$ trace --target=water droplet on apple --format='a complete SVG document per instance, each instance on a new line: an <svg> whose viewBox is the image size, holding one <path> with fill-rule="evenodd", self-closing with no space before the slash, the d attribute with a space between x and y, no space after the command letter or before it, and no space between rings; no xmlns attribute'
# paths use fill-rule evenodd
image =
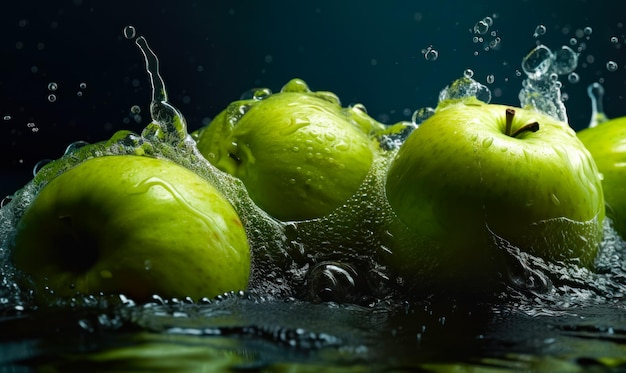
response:
<svg viewBox="0 0 626 373"><path fill-rule="evenodd" d="M493 143L494 139L491 137L486 137L488 138L484 138L481 143L482 147L487 148L489 148Z"/></svg>
<svg viewBox="0 0 626 373"><path fill-rule="evenodd" d="M268 88L260 88L262 89L257 89L254 93L252 98L255 100L262 100L267 98L271 96L272 95L272 91Z"/></svg>
<svg viewBox="0 0 626 373"><path fill-rule="evenodd" d="M552 193L550 196L551 200L554 204L558 206L561 203L559 199L556 194Z"/></svg>
<svg viewBox="0 0 626 373"><path fill-rule="evenodd" d="M53 161L49 159L45 159L37 162L33 168L33 176L37 176L36 175L43 167Z"/></svg>
<svg viewBox="0 0 626 373"><path fill-rule="evenodd" d="M84 141L76 141L67 146L65 150L64 155L68 155L73 153L80 149L81 148L87 145L89 145L89 143Z"/></svg>

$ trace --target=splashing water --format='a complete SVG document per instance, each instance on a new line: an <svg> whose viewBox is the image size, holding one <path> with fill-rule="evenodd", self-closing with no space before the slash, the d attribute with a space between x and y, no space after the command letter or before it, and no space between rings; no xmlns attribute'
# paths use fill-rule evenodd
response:
<svg viewBox="0 0 626 373"><path fill-rule="evenodd" d="M11 315L30 309L29 296L13 282L14 271L8 259L8 242L22 213L49 180L86 159L113 154L140 154L171 159L203 176L219 189L241 215L254 251L250 292L228 293L211 300L165 299L155 296L150 303L140 306L124 296L91 296L74 299L63 305L80 314L78 320L67 321L67 309L62 309L63 315L45 314L44 321L26 330L32 334L36 327L54 325L54 332L79 329L81 341L97 336L97 330L118 330L126 326L148 332L142 344L159 343L174 348L173 340L190 347L206 347L199 352L206 359L209 344L217 344L221 353L230 351L233 343L218 344L231 336L245 341L236 356L251 356L258 352L261 344L261 358L244 359L243 370L255 369L270 361L284 359L284 351L276 346L286 346L293 361L306 356L316 364L330 356L339 363L367 364L377 358L385 362L390 355L398 366L427 370L433 367L417 365L424 357L415 358L415 350L441 361L468 360L472 355L450 347L450 334L461 347L495 350L495 357L481 362L488 366L531 370L538 360L527 352L543 355L554 348L554 339L569 335L575 347L592 338L607 341L613 355L625 333L620 312L626 292L626 266L623 262L625 243L606 220L605 235L595 273L567 263L549 263L520 251L495 235L494 242L509 254L510 264L504 275L510 283L499 299L504 301L500 308L482 313L476 299L471 299L472 307L457 303L438 305L427 294L417 302L404 301L412 289L405 286L405 279L394 277L378 259L392 252L393 238L385 228L400 224L385 198L384 180L389 161L411 131L435 112L433 108L415 111L412 123L389 129L378 137L384 150L360 188L345 204L324 218L298 222L276 222L255 206L240 181L217 170L199 154L189 135L184 117L168 100L164 82L158 70L158 59L142 36L135 41L144 56L152 88L150 111L152 122L139 134L121 131L105 143L93 144L78 142L70 145L60 160L36 166L34 179L0 207L0 310ZM560 107L558 76L573 72L576 62L569 51L553 53L542 48L522 63L527 77L523 89L524 103L566 119L564 108ZM441 92L440 100L476 96L486 103L492 99L489 89L473 80L470 71ZM593 306L619 304L607 330L585 324L595 317ZM602 108L602 86L591 85L588 91L594 103L593 123L599 123L605 118ZM258 88L249 92L244 99L262 100L273 94L268 88ZM249 106L235 105L228 120L234 125L247 112ZM484 19L475 26L477 35L487 34L491 20ZM503 337L498 327L511 331L512 324L521 335ZM297 82L281 91L300 91L308 89ZM135 28L125 28L124 35L129 39L135 39ZM366 110L360 104L347 109L358 113ZM313 302L331 302L322 305L296 301L293 297ZM584 362L596 363L585 349ZM546 325L549 332L537 332L537 324ZM609 350L602 350L597 356L608 359ZM85 311L90 307L97 310L94 316ZM122 344L130 344L126 339L115 339ZM495 315L495 323L484 320ZM502 341L514 346L506 350ZM327 100L338 100L336 96L328 95ZM122 307L110 313L110 306ZM77 354L71 355L85 366Z"/></svg>
<svg viewBox="0 0 626 373"><path fill-rule="evenodd" d="M567 46L563 46L558 51L554 52L544 45L538 45L525 56L522 62L522 68L527 77L522 83L522 88L519 94L520 103L522 107L530 107L542 112L564 122L568 122L566 110L561 94L562 83L558 79L560 75L567 75L571 73L576 69L578 62L578 54Z"/></svg>
<svg viewBox="0 0 626 373"><path fill-rule="evenodd" d="M595 127L599 124L607 121L609 119L604 112L603 105L604 89L601 84L596 82L589 85L587 89L587 93L591 101L591 105L592 109L591 119L588 127L591 128Z"/></svg>

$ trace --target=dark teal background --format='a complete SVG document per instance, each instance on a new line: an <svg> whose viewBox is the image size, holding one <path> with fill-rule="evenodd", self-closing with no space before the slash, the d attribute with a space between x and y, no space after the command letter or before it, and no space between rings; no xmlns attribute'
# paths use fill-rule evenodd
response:
<svg viewBox="0 0 626 373"><path fill-rule="evenodd" d="M570 85L563 76L570 122L578 130L589 121L590 106L585 87L603 77L606 89L605 110L610 117L626 115L626 41L626 17L617 1L434 1L150 1L97 1L93 0L41 1L3 3L0 20L0 195L10 194L30 179L35 162L47 158L59 158L68 144L77 140L102 141L121 128L139 131L147 122L150 90L142 56L136 46L122 35L123 26L134 25L139 35L144 35L161 60L161 69L172 103L184 113L193 131L248 89L266 86L276 91L291 78L302 77L313 89L337 92L344 105L362 102L373 117L388 123L410 119L410 112L425 106L436 106L438 92L470 67L475 72L475 79L485 84L488 73L496 76L489 88L503 92L493 102L517 105L522 78L516 76L522 57L540 41L555 50L568 43L577 31L589 26L593 31L581 53L578 71L582 81ZM497 15L491 29L502 39L501 49L485 52L480 44L473 43L470 29L485 16ZM440 53L437 61L426 61L421 50L431 45ZM49 82L57 82L56 102L47 101ZM536 25L545 24L548 33L539 38L532 37ZM136 121L130 111L133 104L142 108L142 120ZM619 63L618 72L608 72L604 66L609 59ZM619 37L621 49L610 43L611 35ZM38 130L35 134L27 123L33 123Z"/></svg>

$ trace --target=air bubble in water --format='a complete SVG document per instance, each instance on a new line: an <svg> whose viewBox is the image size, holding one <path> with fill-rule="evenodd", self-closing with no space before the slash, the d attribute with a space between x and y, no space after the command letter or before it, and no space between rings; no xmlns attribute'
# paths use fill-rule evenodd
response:
<svg viewBox="0 0 626 373"><path fill-rule="evenodd" d="M133 39L136 35L136 30L134 26L128 25L130 26L126 26L123 30L124 37L127 39Z"/></svg>
<svg viewBox="0 0 626 373"><path fill-rule="evenodd" d="M489 29L490 25L486 19L490 17L486 17L486 18L478 22L474 25L473 29L473 33L483 35L487 33Z"/></svg>
<svg viewBox="0 0 626 373"><path fill-rule="evenodd" d="M563 47L554 53L554 60L551 66L554 68L554 72L560 75L564 75L574 71L578 64L578 54L571 49L567 46L561 46Z"/></svg>
<svg viewBox="0 0 626 373"><path fill-rule="evenodd" d="M358 275L356 271L351 265L339 262L321 262L312 267L307 274L306 283L308 297L311 301L318 302L326 302L330 301L339 302L347 302L357 300L358 282L357 284Z"/></svg>
<svg viewBox="0 0 626 373"><path fill-rule="evenodd" d="M592 34L592 28L590 27L585 27L583 31L585 35L589 36L590 35Z"/></svg>
<svg viewBox="0 0 626 373"><path fill-rule="evenodd" d="M536 38L540 36L545 34L547 29L546 28L544 25L538 25L535 30L533 36Z"/></svg>
<svg viewBox="0 0 626 373"><path fill-rule="evenodd" d="M493 84L495 80L495 78L493 74L489 74L488 76L487 74L486 80L488 84Z"/></svg>
<svg viewBox="0 0 626 373"><path fill-rule="evenodd" d="M580 80L580 78L578 74L574 72L571 72L568 76L568 81L573 84L578 83Z"/></svg>
<svg viewBox="0 0 626 373"><path fill-rule="evenodd" d="M463 74L464 76L464 77L468 78L472 78L474 74L473 70L469 69L466 69Z"/></svg>
<svg viewBox="0 0 626 373"><path fill-rule="evenodd" d="M434 61L438 59L439 52L437 50L433 49L432 45L426 48L421 51L427 61Z"/></svg>
<svg viewBox="0 0 626 373"><path fill-rule="evenodd" d="M48 95L48 98L47 98L49 102L55 102L57 98L56 95L52 94Z"/></svg>
<svg viewBox="0 0 626 373"><path fill-rule="evenodd" d="M9 115L5 115L3 118L3 120L8 121L12 119L13 118Z"/></svg>
<svg viewBox="0 0 626 373"><path fill-rule="evenodd" d="M58 88L58 87L57 83L53 82L52 82L48 84L48 90L52 91L56 91Z"/></svg>
<svg viewBox="0 0 626 373"><path fill-rule="evenodd" d="M532 79L540 79L548 73L551 64L553 59L553 55L549 48L543 45L540 45L535 48L529 53L525 56L522 62L522 68L527 75Z"/></svg>
<svg viewBox="0 0 626 373"><path fill-rule="evenodd" d="M132 114L137 114L141 113L141 109L140 106L136 105L133 105L130 110Z"/></svg>
<svg viewBox="0 0 626 373"><path fill-rule="evenodd" d="M614 36L610 38L610 42L613 44L618 44L619 42L619 38L615 36Z"/></svg>
<svg viewBox="0 0 626 373"><path fill-rule="evenodd" d="M618 68L618 64L616 62L612 61L608 61L606 64L606 67L608 71L613 72L617 70Z"/></svg>
<svg viewBox="0 0 626 373"><path fill-rule="evenodd" d="M83 82L82 81L79 85L80 90L81 89L85 89L87 86L87 84Z"/></svg>

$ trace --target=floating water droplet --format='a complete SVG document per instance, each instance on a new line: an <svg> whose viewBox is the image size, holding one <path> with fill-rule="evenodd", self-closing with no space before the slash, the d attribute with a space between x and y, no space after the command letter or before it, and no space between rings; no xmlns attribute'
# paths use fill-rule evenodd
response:
<svg viewBox="0 0 626 373"><path fill-rule="evenodd" d="M52 91L56 91L58 88L58 87L57 83L53 82L50 82L48 85L48 90Z"/></svg>
<svg viewBox="0 0 626 373"><path fill-rule="evenodd" d="M569 83L570 83L574 84L579 82L580 78L578 74L574 72L572 72L568 75L568 79Z"/></svg>
<svg viewBox="0 0 626 373"><path fill-rule="evenodd" d="M487 33L489 29L490 25L487 23L485 19L483 19L475 24L473 30L475 34L478 34L483 35Z"/></svg>
<svg viewBox="0 0 626 373"><path fill-rule="evenodd" d="M424 57L427 61L434 61L438 59L439 53L437 50L433 49L433 48L431 45L424 50L422 50Z"/></svg>
<svg viewBox="0 0 626 373"><path fill-rule="evenodd" d="M135 38L136 34L136 30L134 26L130 25L129 25L125 27L124 26L123 33L125 38L127 39L131 39Z"/></svg>
<svg viewBox="0 0 626 373"><path fill-rule="evenodd" d="M618 68L618 64L616 62L612 61L608 61L606 64L606 67L608 71L613 72L617 70Z"/></svg>
<svg viewBox="0 0 626 373"><path fill-rule="evenodd" d="M49 94L47 98L49 102L55 102L57 98L56 95L52 94Z"/></svg>
<svg viewBox="0 0 626 373"><path fill-rule="evenodd" d="M553 55L549 48L543 45L540 45L535 48L529 53L525 56L522 62L522 68L527 75L532 79L540 79L549 71L551 63L553 59Z"/></svg>
<svg viewBox="0 0 626 373"><path fill-rule="evenodd" d="M552 64L553 69L557 74L562 75L567 74L575 70L578 64L578 54L571 49L567 46L561 46L563 47L554 53L554 60Z"/></svg>
<svg viewBox="0 0 626 373"><path fill-rule="evenodd" d="M545 34L547 30L545 25L538 25L535 30L533 36L536 38Z"/></svg>

